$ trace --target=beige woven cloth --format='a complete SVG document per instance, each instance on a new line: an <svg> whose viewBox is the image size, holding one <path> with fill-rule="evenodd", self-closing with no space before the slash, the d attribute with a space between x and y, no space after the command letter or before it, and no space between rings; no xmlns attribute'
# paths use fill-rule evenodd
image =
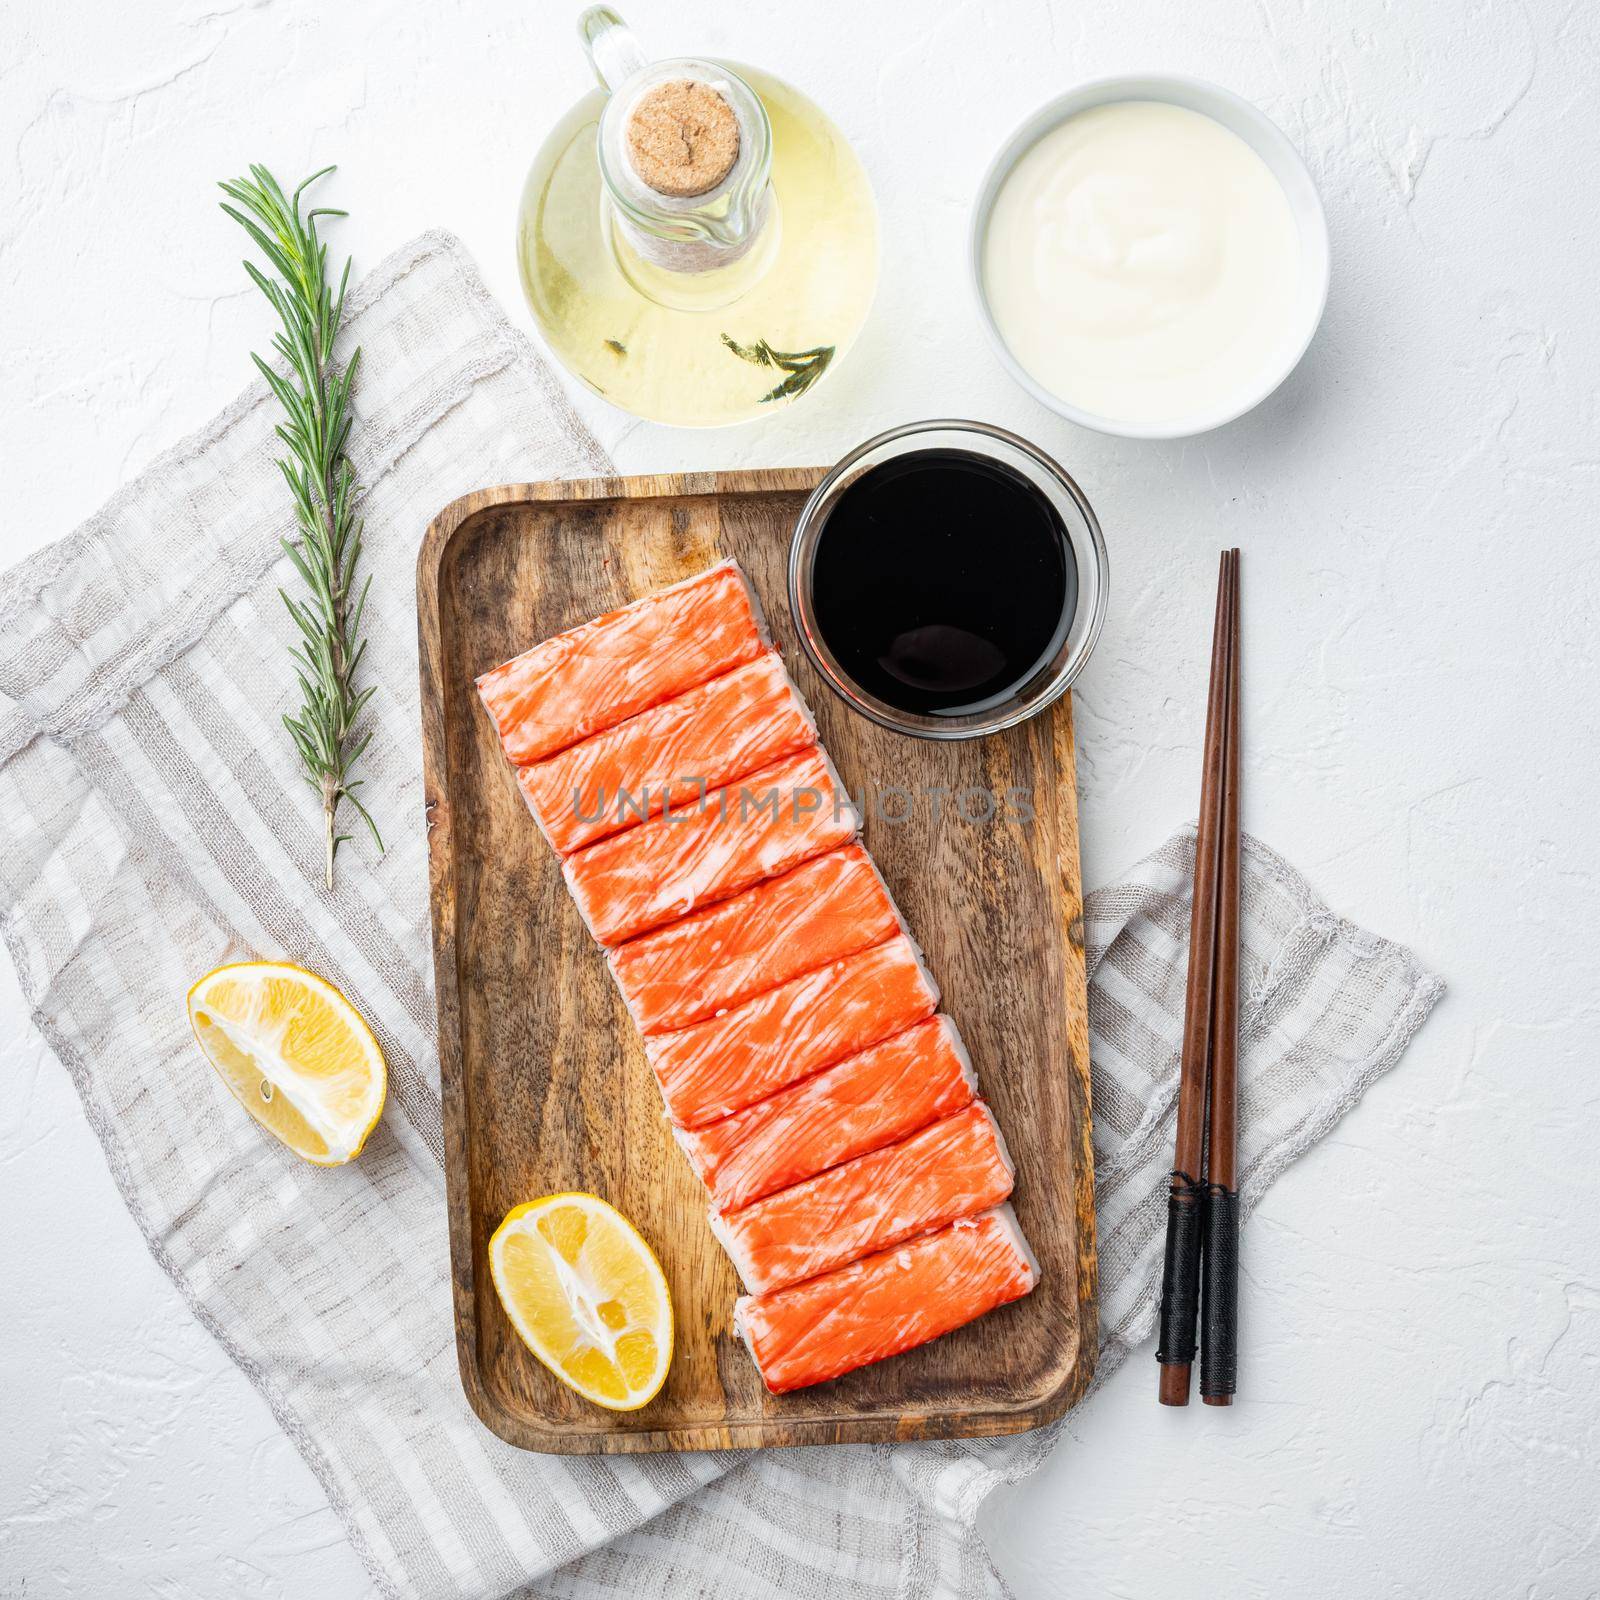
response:
<svg viewBox="0 0 1600 1600"><path fill-rule="evenodd" d="M718 1600L889 1600L986 1594L995 1582L973 1524L984 1494L1042 1460L1052 1432L987 1443L598 1460L527 1455L500 1444L469 1413L457 1377L449 1290L419 754L413 560L425 523L454 496L487 483L605 472L610 466L527 341L510 329L455 240L430 233L387 259L353 294L348 336L365 348L354 445L366 500L370 682L377 683L366 789L389 850L379 858L360 837L342 857L337 893L322 891L316 800L300 778L278 716L294 703L279 537L289 523L271 436L274 408L259 385L150 468L89 522L0 580L0 810L12 827L0 864L4 935L34 1019L72 1077L122 1195L164 1272L257 1388L321 1482L381 1593L394 1596L714 1597ZM1252 841L1245 847L1242 1129L1245 1209L1395 1061L1441 990L1406 950L1340 921L1283 860ZM1104 1375L1151 1329L1181 1009L1192 835L1183 831L1088 905ZM346 1169L315 1170L258 1134L193 1049L180 1000L197 973L247 954L293 956L361 999L391 1063L391 1105L361 1160Z"/></svg>

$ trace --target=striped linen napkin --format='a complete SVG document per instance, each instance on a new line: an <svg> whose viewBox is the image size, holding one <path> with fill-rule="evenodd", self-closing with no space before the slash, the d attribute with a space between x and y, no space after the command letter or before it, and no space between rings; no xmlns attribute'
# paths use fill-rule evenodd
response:
<svg viewBox="0 0 1600 1600"><path fill-rule="evenodd" d="M373 590L366 616L375 734L363 763L387 854L352 845L332 897L320 885L320 820L278 719L295 702L284 607L286 506L273 459L273 406L259 384L119 494L99 515L0 580L0 808L12 827L0 864L0 924L34 1020L71 1075L123 1196L156 1261L265 1399L318 1478L382 1595L432 1599L517 1595L897 1600L988 1592L994 1577L973 1525L984 1494L1040 1462L1055 1430L1003 1441L607 1459L543 1457L507 1448L469 1414L456 1371L446 1236L418 726L413 560L424 525L452 497L483 484L610 471L542 361L500 314L458 243L434 232L389 257L351 296L348 337L365 348L355 438ZM1247 839L1244 852L1243 1181L1245 1209L1397 1059L1442 989L1404 949L1338 920L1279 856ZM1087 905L1102 1289L1101 1376L1151 1332L1176 1079L1193 839L1185 830ZM359 1162L335 1171L305 1166L245 1119L191 1044L181 1000L193 978L221 960L292 956L360 999L390 1062L390 1107Z"/></svg>

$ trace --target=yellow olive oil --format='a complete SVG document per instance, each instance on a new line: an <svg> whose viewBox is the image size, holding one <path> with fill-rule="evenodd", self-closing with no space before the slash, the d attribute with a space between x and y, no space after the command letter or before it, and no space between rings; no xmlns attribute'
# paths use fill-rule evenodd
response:
<svg viewBox="0 0 1600 1600"><path fill-rule="evenodd" d="M596 393L629 412L660 422L688 426L718 426L768 414L814 391L839 365L866 319L876 285L878 258L876 210L867 176L853 151L830 119L799 91L760 71L734 67L760 98L771 122L773 213L753 247L731 264L700 272L673 272L639 255L604 200L596 137L607 94L598 88L576 104L554 128L528 174L519 217L518 252L523 285L539 329L561 362Z"/></svg>

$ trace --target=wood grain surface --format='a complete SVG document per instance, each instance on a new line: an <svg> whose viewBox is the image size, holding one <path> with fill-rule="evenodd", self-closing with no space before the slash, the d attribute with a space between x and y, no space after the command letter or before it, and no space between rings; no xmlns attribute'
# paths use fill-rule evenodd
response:
<svg viewBox="0 0 1600 1600"><path fill-rule="evenodd" d="M451 504L428 528L417 563L425 780L457 1343L465 1392L484 1424L512 1444L552 1453L632 1452L996 1435L1022 1431L1059 1417L1087 1387L1096 1352L1096 1269L1084 960L1071 698L1019 728L979 741L932 743L889 733L848 710L815 675L791 634L785 580L790 531L818 470L781 470L516 485L484 490ZM547 846L527 811L474 690L474 676L540 640L727 557L739 558L762 600L773 633L848 787L869 797L865 839L926 955L1017 1163L1016 1212L1041 1262L1035 1293L921 1349L794 1395L770 1396L730 1326L736 1276L707 1227L705 1194L671 1139L639 1040ZM487 1239L513 1204L562 1189L593 1191L626 1212L660 1255L678 1318L676 1359L662 1393L636 1413L610 1413L561 1386L521 1344L498 1305L486 1265ZM969 789L1024 795L1033 820L965 821L956 800ZM917 797L903 823L875 813L875 791L892 817L907 809L891 785Z"/></svg>

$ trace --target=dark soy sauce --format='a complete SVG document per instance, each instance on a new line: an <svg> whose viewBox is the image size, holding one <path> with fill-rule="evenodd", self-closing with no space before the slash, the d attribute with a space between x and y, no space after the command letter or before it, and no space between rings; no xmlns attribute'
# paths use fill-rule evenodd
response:
<svg viewBox="0 0 1600 1600"><path fill-rule="evenodd" d="M907 713L953 716L981 711L1007 698L1056 652L1070 625L1077 600L1077 571L1066 529L1047 497L1021 474L997 461L959 450L927 450L907 454L863 474L843 492L828 516L815 548L812 587L817 627L844 672L865 692Z"/></svg>

